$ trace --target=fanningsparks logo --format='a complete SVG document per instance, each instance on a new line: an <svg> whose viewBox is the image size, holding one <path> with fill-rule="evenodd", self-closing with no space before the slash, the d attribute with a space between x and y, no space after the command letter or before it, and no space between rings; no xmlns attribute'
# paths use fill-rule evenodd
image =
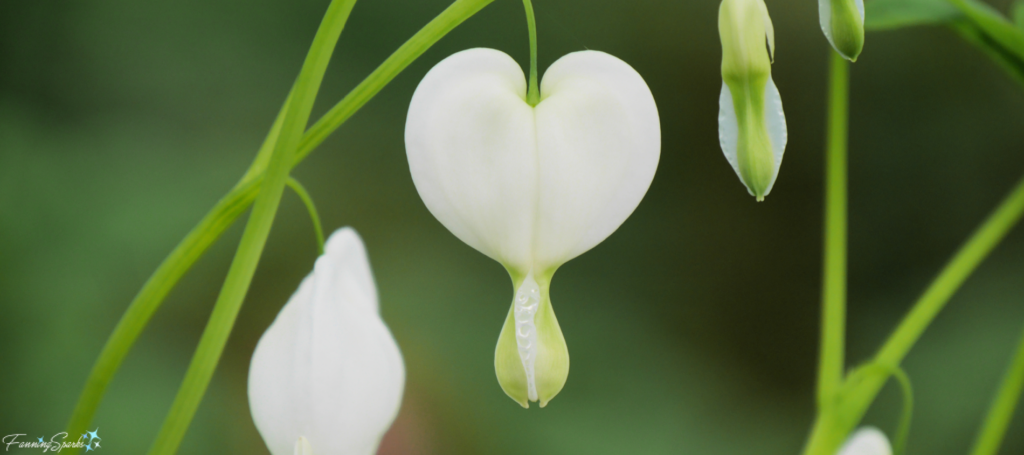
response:
<svg viewBox="0 0 1024 455"><path fill-rule="evenodd" d="M85 452L100 450L102 438L98 434L98 427L96 430L84 433L75 441L67 441L68 433L64 432L58 433L53 436L48 440L43 437L39 437L34 440L26 434L11 434L4 437L2 441L5 446L5 451L9 451L13 448L20 449L42 449L43 452L59 452L64 449L84 449Z"/></svg>

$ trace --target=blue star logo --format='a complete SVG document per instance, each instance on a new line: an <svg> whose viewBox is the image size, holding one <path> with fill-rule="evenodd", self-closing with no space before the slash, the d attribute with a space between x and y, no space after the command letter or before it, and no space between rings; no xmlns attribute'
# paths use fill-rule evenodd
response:
<svg viewBox="0 0 1024 455"><path fill-rule="evenodd" d="M86 452L91 451L93 450L91 445L87 445L86 444L85 449Z"/></svg>
<svg viewBox="0 0 1024 455"><path fill-rule="evenodd" d="M87 434L82 434L80 438L80 440L84 440L89 438L88 437Z"/></svg>
<svg viewBox="0 0 1024 455"><path fill-rule="evenodd" d="M39 443L43 443L44 442L44 438L43 437L39 437L38 440Z"/></svg>
<svg viewBox="0 0 1024 455"><path fill-rule="evenodd" d="M86 433L88 434L90 443L95 439L103 439L98 436L98 427L96 430Z"/></svg>

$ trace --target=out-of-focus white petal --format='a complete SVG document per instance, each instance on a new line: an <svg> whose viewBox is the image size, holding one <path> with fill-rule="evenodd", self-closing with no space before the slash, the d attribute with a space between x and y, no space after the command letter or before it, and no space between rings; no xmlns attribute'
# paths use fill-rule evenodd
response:
<svg viewBox="0 0 1024 455"><path fill-rule="evenodd" d="M461 240L522 274L553 268L593 247L613 232L637 206L653 178L660 152L660 128L654 99L641 77L626 62L596 50L572 53L553 63L541 82L541 102L534 108L525 101L526 83L522 70L509 55L490 49L472 49L452 55L435 66L422 80L412 99L406 125L406 144L413 180L428 209Z"/></svg>
<svg viewBox="0 0 1024 455"><path fill-rule="evenodd" d="M892 449L888 439L883 432L873 427L863 427L850 436L843 446L836 455L892 455Z"/></svg>
<svg viewBox="0 0 1024 455"><path fill-rule="evenodd" d="M345 227L334 233L327 242L324 255L317 260L314 270L303 282L258 343L252 359L248 384L250 407L256 426L273 455L298 454L304 437L316 455L371 455L396 415L401 402L405 374L402 359L396 343L379 315L376 289L363 243L354 230Z"/></svg>
<svg viewBox="0 0 1024 455"><path fill-rule="evenodd" d="M764 195L768 195L776 182L780 169L788 137L787 127L780 94L770 75L765 90L765 123L772 148L774 171L772 177ZM746 187L749 194L754 195L754 193L744 180L740 172L738 157L738 124L732 95L727 85L723 82L720 98L719 127L719 133L720 145L727 160Z"/></svg>

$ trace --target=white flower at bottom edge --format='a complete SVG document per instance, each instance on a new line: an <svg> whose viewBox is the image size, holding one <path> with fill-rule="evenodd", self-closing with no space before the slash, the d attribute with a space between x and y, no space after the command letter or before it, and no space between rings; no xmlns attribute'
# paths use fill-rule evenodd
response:
<svg viewBox="0 0 1024 455"><path fill-rule="evenodd" d="M892 455L892 448L888 439L883 432L876 428L872 427L863 427L850 436L836 455Z"/></svg>
<svg viewBox="0 0 1024 455"><path fill-rule="evenodd" d="M248 389L251 412L257 428L273 455L372 455L396 416L401 403L405 378L404 364L396 342L379 315L377 292L363 243L353 229L344 228L335 232L326 243L324 255L317 259L313 272L306 278L259 341L251 362Z"/></svg>

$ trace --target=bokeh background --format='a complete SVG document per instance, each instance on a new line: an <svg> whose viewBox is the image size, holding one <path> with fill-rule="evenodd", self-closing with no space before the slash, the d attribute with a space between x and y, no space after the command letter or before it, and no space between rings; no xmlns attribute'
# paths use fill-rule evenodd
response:
<svg viewBox="0 0 1024 455"><path fill-rule="evenodd" d="M381 454L796 454L811 423L818 333L827 44L818 27L817 2L768 1L778 38L774 78L784 99L791 137L778 183L765 203L754 203L723 158L717 140L720 53L716 1L537 0L541 69L569 51L605 50L627 61L645 77L659 105L663 135L662 160L650 191L631 218L608 240L559 270L551 295L573 358L566 389L545 409L522 409L503 394L493 375L493 349L513 293L503 267L461 243L428 213L412 185L402 144L405 112L416 83L432 65L457 50L486 45L527 62L526 28L520 0L497 0L429 50L294 171L315 197L327 230L351 224L367 241L387 320L405 354L409 378L402 413L381 447ZM53 434L63 430L92 362L127 304L159 262L246 169L300 66L328 0L290 2L263 0L183 0L171 2L0 0L0 433ZM851 72L849 358L854 363L870 356L953 251L1024 172L1024 90L977 51L942 27L868 34L866 50ZM909 446L911 454L965 454L1024 324L1024 230L1018 227L966 283L907 358L905 366L915 385L917 404ZM112 383L95 422L110 453L145 453L168 409L215 299L241 231L239 222L190 272L161 308ZM267 453L248 412L245 383L254 345L316 258L311 225L297 197L287 193L262 263L215 378L180 451L187 454ZM446 0L363 0L357 4L331 64L314 116L321 114L447 4ZM900 407L898 389L889 384L865 420L893 433ZM1017 417L1001 454L1024 453L1024 418Z"/></svg>

